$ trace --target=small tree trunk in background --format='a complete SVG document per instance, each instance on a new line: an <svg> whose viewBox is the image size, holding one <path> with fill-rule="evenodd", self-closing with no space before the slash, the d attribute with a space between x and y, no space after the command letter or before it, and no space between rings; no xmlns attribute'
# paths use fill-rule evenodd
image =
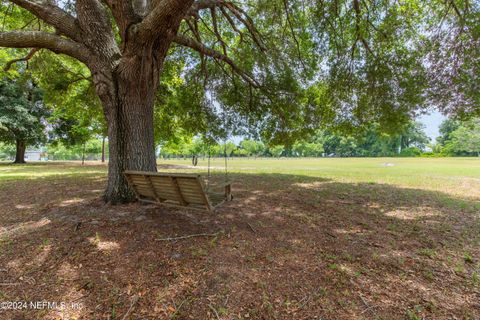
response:
<svg viewBox="0 0 480 320"><path fill-rule="evenodd" d="M14 163L26 163L25 161L25 157L26 145L25 141L20 140L16 140L16 155Z"/></svg>
<svg viewBox="0 0 480 320"><path fill-rule="evenodd" d="M82 165L84 165L85 161L85 152L86 144L84 141L83 145L82 160Z"/></svg>
<svg viewBox="0 0 480 320"><path fill-rule="evenodd" d="M105 139L107 138L103 137L102 140L102 147L101 162L104 163L105 161Z"/></svg>

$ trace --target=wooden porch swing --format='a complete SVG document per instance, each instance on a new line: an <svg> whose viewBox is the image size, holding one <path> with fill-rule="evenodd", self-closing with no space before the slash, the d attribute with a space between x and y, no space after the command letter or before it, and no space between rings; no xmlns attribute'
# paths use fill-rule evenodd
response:
<svg viewBox="0 0 480 320"><path fill-rule="evenodd" d="M231 181L226 181L222 186L225 192L221 193L210 192L205 186L202 178L199 174L189 173L164 173L133 171L125 171L124 173L128 182L136 194L138 200L143 202L168 204L196 209L202 209L210 212L214 212L216 208L225 202L233 199L231 192Z"/></svg>

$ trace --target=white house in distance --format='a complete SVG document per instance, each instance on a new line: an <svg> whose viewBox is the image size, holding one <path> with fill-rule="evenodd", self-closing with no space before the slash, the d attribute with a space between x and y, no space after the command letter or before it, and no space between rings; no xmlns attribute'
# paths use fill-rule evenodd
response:
<svg viewBox="0 0 480 320"><path fill-rule="evenodd" d="M38 161L42 160L41 158L43 151L39 149L27 149L25 152L25 161Z"/></svg>

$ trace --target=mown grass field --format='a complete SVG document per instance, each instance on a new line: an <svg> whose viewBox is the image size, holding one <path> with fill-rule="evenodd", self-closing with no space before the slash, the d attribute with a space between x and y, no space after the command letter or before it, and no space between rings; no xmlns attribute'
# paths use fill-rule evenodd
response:
<svg viewBox="0 0 480 320"><path fill-rule="evenodd" d="M480 193L479 185L480 181L480 158L309 158L271 159L237 158L227 161L228 172L237 173L298 175L310 177L319 177L336 181L349 183L379 183L431 190L435 190L467 197L478 197ZM223 175L224 165L224 159L216 158L211 161L212 172ZM185 160L167 160L159 161L159 164L167 164L190 165L190 159ZM198 166L200 172L206 172L207 160L199 159Z"/></svg>
<svg viewBox="0 0 480 320"><path fill-rule="evenodd" d="M318 158L292 158L288 159L242 158L228 159L228 173L269 174L275 174L298 175L323 178L343 182L383 183L407 187L416 187L427 190L435 190L467 197L477 197L480 193L480 189L476 187L480 180L480 158ZM106 173L106 166L96 162L89 162L84 166L80 166L78 162L38 162L25 165L11 165L7 163L0 163L0 181L56 178L61 176L72 177L98 176ZM172 164L182 166L177 169L162 169L166 171L185 170L207 174L207 160L200 158L198 162L197 168L192 167L190 159L180 160L159 160L157 164ZM215 158L210 161L212 174L223 175L225 166L223 158Z"/></svg>
<svg viewBox="0 0 480 320"><path fill-rule="evenodd" d="M47 310L0 310L0 319L128 319L476 319L480 318L480 158L388 158L330 159L232 159L228 163L235 198L213 214L169 207L134 204L110 206L99 200L105 184L106 166L98 163L35 163L24 165L0 163L0 301L63 301L80 303L81 309ZM201 159L194 169L188 160L159 160L159 170L207 173L206 160ZM224 159L212 159L212 169L215 179L223 179ZM216 235L167 242L161 239L201 233Z"/></svg>

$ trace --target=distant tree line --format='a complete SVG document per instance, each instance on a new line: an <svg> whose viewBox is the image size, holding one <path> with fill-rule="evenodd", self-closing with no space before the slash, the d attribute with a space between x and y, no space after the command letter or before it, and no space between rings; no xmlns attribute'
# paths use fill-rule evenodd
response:
<svg viewBox="0 0 480 320"><path fill-rule="evenodd" d="M430 140L425 133L423 125L417 122L410 122L398 132L388 134L381 131L378 124L371 125L359 132L350 134L344 134L329 130L319 130L312 136L306 139L297 141L291 145L273 145L259 141L248 139L244 139L236 145L232 142L222 143L209 143L198 137L165 143L159 147L159 156L166 158L174 157L207 156L217 157L226 155L230 157L234 156L239 157L317 157L326 156L349 157L407 156L419 156L426 148Z"/></svg>
<svg viewBox="0 0 480 320"><path fill-rule="evenodd" d="M208 142L200 137L189 138L185 136L159 145L157 149L157 155L162 158L185 158L194 156L203 157L223 157L226 153L228 157L371 157L398 156L408 157L421 156L480 156L480 118L474 118L467 121L448 119L443 122L440 127L440 135L432 144L425 133L423 124L412 121L399 132L389 134L381 132L378 124L374 124L358 133L344 134L330 130L321 130L307 139L298 141L291 145L274 145L251 139L243 139L237 144L231 141L223 142ZM77 130L76 122L58 121L51 127L48 135L37 135L31 146L41 146L44 153L49 160L100 160L108 157L108 140L104 141L103 136L87 130ZM16 145L12 136L4 135L3 140L0 144L0 160L11 160L16 158Z"/></svg>
<svg viewBox="0 0 480 320"><path fill-rule="evenodd" d="M480 118L474 118L467 121L461 121L452 119L448 119L443 122L440 127L440 135L437 139L437 142L432 149L435 154L446 156L480 156Z"/></svg>
<svg viewBox="0 0 480 320"><path fill-rule="evenodd" d="M445 120L439 128L440 136L434 141L430 141L424 130L424 125L418 122L411 121L400 130L393 133L386 133L381 129L379 124L373 124L355 133L347 134L331 130L320 130L314 135L306 139L297 141L291 145L274 145L251 139L245 139L236 144L232 142L222 143L208 143L198 136L191 139L180 139L162 144L159 148L159 155L164 158L179 157L189 157L194 155L206 157L209 155L213 157L218 157L226 155L230 157L368 157L393 157L397 156L404 157L427 156L480 156L480 118L473 118L465 121L450 119Z"/></svg>

